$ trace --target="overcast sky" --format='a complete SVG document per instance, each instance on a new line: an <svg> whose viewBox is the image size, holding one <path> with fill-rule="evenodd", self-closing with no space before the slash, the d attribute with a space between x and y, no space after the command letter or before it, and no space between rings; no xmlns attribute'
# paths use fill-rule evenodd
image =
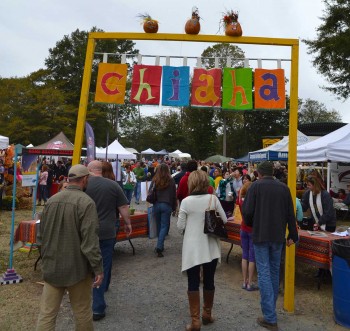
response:
<svg viewBox="0 0 350 331"><path fill-rule="evenodd" d="M0 58L0 77L22 77L44 67L44 61L48 54L48 49L54 47L57 42L77 29L87 31L95 26L107 32L143 32L136 14L147 12L159 22L159 33L183 33L186 20L190 17L192 7L197 5L201 18L201 34L215 35L219 31L219 22L226 8L239 11L239 19L245 36L310 39L316 38L316 29L321 23L320 18L323 14L324 5L322 0L281 0L215 1L203 0L196 3L187 0L165 1L153 0L143 1L121 0L62 0L58 1L46 0L0 0L0 25L1 29ZM335 109L339 111L344 122L350 123L350 102L338 101L335 96L322 90L320 86L326 85L325 79L317 73L311 62L312 56L307 54L307 47L301 41L299 59L299 97L313 99L325 104L328 109ZM211 44L180 42L136 41L136 47L141 54L156 55L198 56ZM290 47L277 47L238 45L245 53L247 58L277 58L290 59ZM289 77L288 64L282 65L286 70L286 76ZM263 68L271 67L271 63L263 63ZM251 61L250 65L254 68L255 64Z"/></svg>

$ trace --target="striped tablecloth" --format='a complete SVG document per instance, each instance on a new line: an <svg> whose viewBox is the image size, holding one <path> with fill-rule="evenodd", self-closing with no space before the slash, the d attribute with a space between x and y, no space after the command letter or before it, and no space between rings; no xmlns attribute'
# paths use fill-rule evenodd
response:
<svg viewBox="0 0 350 331"><path fill-rule="evenodd" d="M349 237L341 237L333 235L328 232L322 232L326 234L326 237L320 237L314 236L310 234L305 230L299 230L299 241L297 245L296 252L296 260L313 265L319 268L327 269L331 270L332 262L332 241L339 239L349 239Z"/></svg>
<svg viewBox="0 0 350 331"><path fill-rule="evenodd" d="M36 220L30 220L28 221L21 221L18 226L15 232L14 242L15 241L16 242L20 241L25 242L36 243L36 239L37 229L38 224L36 224Z"/></svg>
<svg viewBox="0 0 350 331"><path fill-rule="evenodd" d="M332 264L332 241L338 239L349 239L349 237L340 237L325 231L326 237L319 237L311 235L305 230L299 230L299 241L296 246L296 260L305 263L310 264L319 268L327 269L331 270ZM228 232L228 239L221 239L224 241L237 245L241 245L240 240L240 233L241 215L237 207L235 210L235 220L226 223L226 228ZM227 256L227 261L231 251L231 249Z"/></svg>
<svg viewBox="0 0 350 331"><path fill-rule="evenodd" d="M117 241L121 241L134 238L140 237L144 237L148 235L148 217L147 213L137 211L136 210L134 215L130 215L131 225L132 223L132 233L131 235L128 239L124 230L124 221L122 217L120 219L120 227L119 231L117 235Z"/></svg>

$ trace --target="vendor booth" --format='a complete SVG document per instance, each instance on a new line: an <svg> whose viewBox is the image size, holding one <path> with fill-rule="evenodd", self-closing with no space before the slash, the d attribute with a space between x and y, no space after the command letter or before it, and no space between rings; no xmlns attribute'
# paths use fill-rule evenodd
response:
<svg viewBox="0 0 350 331"><path fill-rule="evenodd" d="M249 152L249 162L275 161L288 161L288 156L289 136L284 136L282 140L278 141L278 142L267 147L253 152ZM297 146L299 146L309 142L310 141L315 138L308 137L298 130L297 133Z"/></svg>

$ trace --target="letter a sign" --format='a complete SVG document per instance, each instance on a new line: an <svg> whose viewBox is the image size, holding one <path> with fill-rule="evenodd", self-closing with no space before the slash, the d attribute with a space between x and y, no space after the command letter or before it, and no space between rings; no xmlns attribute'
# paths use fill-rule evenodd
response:
<svg viewBox="0 0 350 331"><path fill-rule="evenodd" d="M255 93L255 109L285 109L285 93L284 70L282 69L276 69L272 70L266 69L255 69L254 77Z"/></svg>
<svg viewBox="0 0 350 331"><path fill-rule="evenodd" d="M98 103L124 104L125 92L126 88L127 68L127 64L118 64L100 63L99 67L96 87L95 102Z"/></svg>

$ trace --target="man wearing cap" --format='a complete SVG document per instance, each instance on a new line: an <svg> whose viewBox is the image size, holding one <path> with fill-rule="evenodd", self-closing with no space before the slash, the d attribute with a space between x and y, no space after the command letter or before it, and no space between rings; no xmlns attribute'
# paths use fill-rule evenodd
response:
<svg viewBox="0 0 350 331"><path fill-rule="evenodd" d="M99 224L99 242L103 260L103 265L105 277L100 287L93 289L93 320L97 321L105 317L105 312L106 306L104 294L108 289L111 276L112 261L116 236L116 222L119 222L119 211L123 218L125 223L125 231L128 237L131 234L132 230L129 214L129 210L128 201L121 187L114 181L110 179L102 177L102 162L96 160L88 163L88 168L94 175L89 180L86 192L95 202L97 208Z"/></svg>
<svg viewBox="0 0 350 331"><path fill-rule="evenodd" d="M253 227L253 240L260 293L261 297L261 305L263 316L257 319L257 324L270 330L278 330L276 310L276 303L278 295L279 283L279 272L282 248L285 242L286 226L288 226L289 233L287 240L287 247L298 241L298 234L296 225L295 210L289 189L286 185L273 178L273 164L267 161L261 163L258 167L258 172L259 180L253 183L248 191L244 201L242 210L244 219L246 224Z"/></svg>
<svg viewBox="0 0 350 331"><path fill-rule="evenodd" d="M44 284L38 321L36 330L54 330L56 319L65 290L68 290L77 330L93 330L91 303L91 287L99 287L103 279L103 268L98 236L98 220L96 207L94 201L82 191L86 189L89 176L89 170L84 165L74 165L69 172L69 187L51 197L47 202L44 208L40 224L40 234L37 239L42 242L41 251Z"/></svg>

